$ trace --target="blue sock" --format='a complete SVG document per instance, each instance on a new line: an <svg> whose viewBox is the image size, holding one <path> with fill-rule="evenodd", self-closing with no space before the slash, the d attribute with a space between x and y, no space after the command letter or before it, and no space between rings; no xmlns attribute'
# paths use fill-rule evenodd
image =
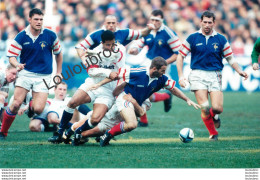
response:
<svg viewBox="0 0 260 180"><path fill-rule="evenodd" d="M88 105L83 104L79 106L78 109L79 112L85 115L88 115L86 114L92 110L87 106Z"/></svg>
<svg viewBox="0 0 260 180"><path fill-rule="evenodd" d="M80 134L84 131L91 129L93 129L89 126L88 122L90 120L86 120L88 121L85 121L85 123L80 127L75 130L75 132L76 134Z"/></svg>
<svg viewBox="0 0 260 180"><path fill-rule="evenodd" d="M68 126L70 120L72 119L73 113L68 113L68 112L64 110L63 113L60 124L59 125L58 133L62 135L64 131Z"/></svg>

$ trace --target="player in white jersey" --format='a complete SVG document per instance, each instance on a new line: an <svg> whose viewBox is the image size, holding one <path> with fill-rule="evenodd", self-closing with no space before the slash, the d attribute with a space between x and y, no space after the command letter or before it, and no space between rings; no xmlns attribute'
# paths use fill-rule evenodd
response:
<svg viewBox="0 0 260 180"><path fill-rule="evenodd" d="M75 136L72 142L72 145L77 146L81 144L82 139L89 137L98 137L102 135L109 129L118 124L122 121L124 121L124 120L120 114L120 113L116 104L114 104L111 108L105 115L97 126L92 129L91 129L84 131L80 134L75 134ZM139 117L146 113L146 111L150 109L152 105L149 99L145 100L141 107L137 102L131 95L132 94L125 94L123 98L128 101L132 103L136 113L138 117ZM84 124L87 119L91 118L92 114L93 111L90 111L85 118L80 120L80 121L73 124L69 130L65 133L64 133L63 137L65 141L70 142L70 136L75 133L74 132L75 130L79 130L80 127Z"/></svg>
<svg viewBox="0 0 260 180"><path fill-rule="evenodd" d="M5 70L1 68L0 69L0 123L1 121L2 123L2 112L4 111L4 107L6 107L8 103L9 84L9 83L14 82L17 76L17 69L14 67L10 65L9 64ZM0 128L1 126L1 122L0 124Z"/></svg>
<svg viewBox="0 0 260 180"><path fill-rule="evenodd" d="M76 107L82 104L87 103L93 102L93 113L90 119L86 120L87 129L91 129L97 125L105 115L106 113L111 107L114 102L114 98L112 92L115 86L116 86L116 82L111 82L95 90L87 90L89 86L99 82L100 81L105 78L109 78L113 80L117 78L118 72L117 74L118 69L125 65L125 61L124 56L125 50L124 46L115 43L115 36L112 31L106 30L101 35L102 43L96 48L91 52L94 54L87 53L83 56L82 54L80 57L86 66L88 73L90 77L86 79L85 83L80 86L80 87L69 102L63 113L61 121L59 125L59 129L56 135L48 139L49 142L56 143L61 143L64 130L68 128L68 123L71 119L74 111Z"/></svg>

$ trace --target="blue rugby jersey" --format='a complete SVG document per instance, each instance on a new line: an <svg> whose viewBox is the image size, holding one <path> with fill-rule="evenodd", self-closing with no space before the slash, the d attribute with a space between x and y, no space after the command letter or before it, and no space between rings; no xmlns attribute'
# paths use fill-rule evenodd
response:
<svg viewBox="0 0 260 180"><path fill-rule="evenodd" d="M16 57L20 56L20 63L24 64L25 62L26 64L24 69L30 72L38 73L43 74L51 74L52 72L52 62L53 60L52 53L56 55L60 53L61 52L61 48L57 35L52 31L48 29L43 28L41 32L37 38L35 39L31 33L30 30L30 24L26 29L17 34L15 38L12 42L9 48L7 53L7 57Z"/></svg>
<svg viewBox="0 0 260 180"><path fill-rule="evenodd" d="M140 40L136 42L135 47L139 48L143 48L146 44L149 48L147 54L146 53L147 58L152 59L158 56L164 57L162 58L167 59L170 57L174 54L178 54L178 52L181 46L181 43L176 33L168 27L163 24L162 25L155 35L155 33L153 30L148 36L144 37Z"/></svg>
<svg viewBox="0 0 260 180"><path fill-rule="evenodd" d="M202 30L200 28L200 30L190 35L182 45L180 52L183 57L187 56L190 51L191 53L191 63L190 65L191 69L196 69L209 71L222 70L224 65L223 64L222 59L233 55L230 45L225 37L214 30L213 29L213 33L209 36L206 36L202 34Z"/></svg>
<svg viewBox="0 0 260 180"><path fill-rule="evenodd" d="M174 80L168 79L168 77L164 75L162 77L158 78L151 78L149 74L149 67L142 67L132 68L126 67L128 68L120 68L119 71L119 75L120 79L126 82L127 82L127 84L124 89L124 91L127 95L129 92L132 96L138 103L141 106L143 102L153 94L153 93L158 91L163 88L170 90L174 88L176 82Z"/></svg>
<svg viewBox="0 0 260 180"><path fill-rule="evenodd" d="M125 46L125 45L129 44L132 40L136 40L141 38L142 37L141 32L141 30L137 30L127 29L121 30L117 29L114 33L115 35L115 39L116 43L119 43ZM99 45L102 41L101 38L101 34L105 31L104 27L103 29L100 29L91 33L82 41L76 46L76 48L93 49Z"/></svg>

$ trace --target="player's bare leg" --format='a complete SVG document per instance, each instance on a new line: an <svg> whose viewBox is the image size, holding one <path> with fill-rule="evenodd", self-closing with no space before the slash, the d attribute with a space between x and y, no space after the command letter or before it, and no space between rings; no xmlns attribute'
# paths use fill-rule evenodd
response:
<svg viewBox="0 0 260 180"><path fill-rule="evenodd" d="M29 126L30 131L35 132L41 132L42 131L41 127L42 121L38 119L34 119L30 121Z"/></svg>
<svg viewBox="0 0 260 180"><path fill-rule="evenodd" d="M102 136L100 138L100 146L103 146L101 147L108 145L110 140L115 136L127 132L131 131L136 128L138 123L137 120L134 109L129 107L121 110L120 114L124 120L124 122L121 122L113 127L109 130Z"/></svg>
<svg viewBox="0 0 260 180"><path fill-rule="evenodd" d="M62 135L65 130L69 128L71 124L69 122L72 118L76 107L82 104L88 103L91 102L91 99L89 95L84 91L80 89L78 89L69 102L63 113L59 127L58 131L54 134L54 136L49 138L48 141L54 143L61 143L62 141Z"/></svg>
<svg viewBox="0 0 260 180"><path fill-rule="evenodd" d="M217 140L218 133L215 128L214 124L213 119L210 114L209 110L210 110L208 99L208 91L206 90L196 90L195 92L194 90L195 96L199 105L201 105L201 117L204 123L207 128L210 135L210 140Z"/></svg>
<svg viewBox="0 0 260 180"><path fill-rule="evenodd" d="M33 90L32 94L32 98L33 96L31 107L28 107L32 109L32 111L39 115L40 114L42 113L45 107L48 96L48 93L40 92L34 92Z"/></svg>
<svg viewBox="0 0 260 180"><path fill-rule="evenodd" d="M76 129L74 135L74 140L72 142L73 145L79 145L79 141L82 136L81 135L82 132L85 131L89 130L95 127L102 119L105 115L108 110L108 109L107 105L103 104L101 104L95 103L93 107L93 112L90 118L85 121L83 125Z"/></svg>
<svg viewBox="0 0 260 180"><path fill-rule="evenodd" d="M27 93L29 91L21 87L16 87L14 93L14 100L11 106L7 108L4 112L1 129L1 134L4 136L0 139L4 139L4 137L6 137L8 133L8 131L12 124L21 105L25 98Z"/></svg>
<svg viewBox="0 0 260 180"><path fill-rule="evenodd" d="M220 119L218 115L222 113L223 111L223 92L221 91L214 91L210 92L210 94L212 107L209 111L211 115L213 118L214 124L216 128L219 128L221 124L221 123Z"/></svg>

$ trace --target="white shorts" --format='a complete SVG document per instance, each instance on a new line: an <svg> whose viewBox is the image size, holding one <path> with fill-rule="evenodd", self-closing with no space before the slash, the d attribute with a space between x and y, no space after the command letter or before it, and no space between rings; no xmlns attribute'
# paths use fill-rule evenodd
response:
<svg viewBox="0 0 260 180"><path fill-rule="evenodd" d="M134 107L132 103L128 101L123 98L125 94L127 93L123 92L117 97L116 102L117 103L115 103L117 107L118 112L121 112L121 110L129 107L133 109L134 109ZM143 108L145 112L149 110L150 109L152 105L149 99L149 98L147 99L143 102L142 107Z"/></svg>
<svg viewBox="0 0 260 180"><path fill-rule="evenodd" d="M222 91L222 75L221 71L212 71L196 70L192 70L188 78L190 85L190 90L192 91L204 89L208 90L209 92L214 91Z"/></svg>
<svg viewBox="0 0 260 180"><path fill-rule="evenodd" d="M116 104L115 103L112 107L106 114L102 119L101 121L98 125L99 130L103 132L104 132L109 129L110 129L114 126L116 125L122 121L123 121L123 119L120 114L117 108Z"/></svg>
<svg viewBox="0 0 260 180"><path fill-rule="evenodd" d="M41 74L30 72L25 70L21 70L23 71L19 72L18 77L16 81L15 86L18 86L28 90L32 89L32 91L37 92L42 92L47 93L49 92L48 87L50 87L51 79L51 74L45 75L47 74ZM45 84L44 82L45 80Z"/></svg>
<svg viewBox="0 0 260 180"><path fill-rule="evenodd" d="M104 104L110 109L113 104L115 99L113 95L113 90L112 86L114 86L114 82L112 82L113 84L108 83L108 84L102 86L95 90L93 90L87 91L87 90L91 85L95 84L94 80L91 78L87 78L85 81L79 88L80 89L87 93L90 97L91 98L91 102L95 104ZM111 89L106 87L110 87L111 84Z"/></svg>

